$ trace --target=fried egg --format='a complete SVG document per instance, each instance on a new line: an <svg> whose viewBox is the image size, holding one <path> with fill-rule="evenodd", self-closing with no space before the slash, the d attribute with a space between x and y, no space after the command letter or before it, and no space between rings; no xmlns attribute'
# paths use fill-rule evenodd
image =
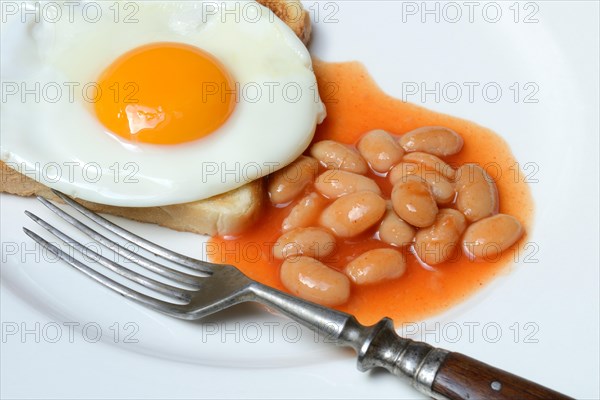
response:
<svg viewBox="0 0 600 400"><path fill-rule="evenodd" d="M325 108L319 96L309 53L290 28L266 8L253 1L219 2L185 1L154 2L72 2L67 6L60 3L19 3L20 9L5 13L2 26L1 75L2 85L0 158L12 168L68 195L107 205L147 207L190 202L226 192L283 167L298 157L310 143L316 127L325 117Z"/></svg>

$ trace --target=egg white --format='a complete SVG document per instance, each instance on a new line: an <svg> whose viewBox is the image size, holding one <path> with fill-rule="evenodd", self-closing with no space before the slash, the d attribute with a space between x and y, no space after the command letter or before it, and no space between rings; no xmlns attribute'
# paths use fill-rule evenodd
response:
<svg viewBox="0 0 600 400"><path fill-rule="evenodd" d="M292 31L269 10L254 2L238 1L241 19L223 9L232 2L139 2L134 23L115 23L110 2L93 2L103 7L103 17L94 23L76 17L85 3L78 3L73 22L64 17L55 22L26 20L23 24L20 13L9 15L2 27L1 65L3 86L0 159L20 172L68 195L107 205L146 207L190 202L226 192L289 164L305 150L313 136L316 126L325 116L325 109L319 97L309 52ZM97 119L90 104L83 96L84 85L95 82L100 73L120 55L134 48L153 42L181 42L206 50L220 61L243 90L235 109L226 123L207 137L191 142L175 145L154 145L129 142L110 133ZM23 89L36 91L37 82L40 94L38 100L32 92L23 96ZM58 99L54 98L56 85L64 89ZM262 88L262 95L255 98L256 88ZM19 93L13 94L15 84L19 85ZM248 15L241 14L244 6ZM261 12L256 18L255 9Z"/></svg>

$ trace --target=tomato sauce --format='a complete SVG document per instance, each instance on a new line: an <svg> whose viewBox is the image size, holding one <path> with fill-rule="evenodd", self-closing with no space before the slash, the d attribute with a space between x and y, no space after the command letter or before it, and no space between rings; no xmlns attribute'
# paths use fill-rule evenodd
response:
<svg viewBox="0 0 600 400"><path fill-rule="evenodd" d="M315 60L314 67L322 97L327 109L327 118L317 129L314 141L330 139L353 145L365 133L374 129L383 129L397 136L421 126L439 125L453 129L463 137L465 143L461 153L443 159L454 167L473 162L482 166L495 181L499 190L500 212L515 216L523 225L526 232L530 228L533 214L533 202L529 188L519 167L506 142L493 132L472 122L435 112L388 96L374 82L360 62L328 63ZM497 259L480 262L471 262L458 250L451 259L434 267L422 266L408 248L404 250L407 260L407 270L401 278L372 285L361 286L353 285L350 301L336 308L354 315L364 324L374 323L386 315L397 323L417 321L443 311L467 298L499 274L516 259L526 240L526 236ZM279 278L280 261L273 258L271 248L281 234L282 221L301 197L285 207L274 207L267 199L260 222L237 237L213 237L207 245L208 256L215 262L226 262L235 265L251 278L278 289L285 290ZM356 237L338 241L336 252L321 261L340 272L349 261L367 250L390 246L373 238L376 227ZM391 186L386 178L372 174L367 175L380 185L387 200L390 196ZM305 193L315 190L310 186Z"/></svg>

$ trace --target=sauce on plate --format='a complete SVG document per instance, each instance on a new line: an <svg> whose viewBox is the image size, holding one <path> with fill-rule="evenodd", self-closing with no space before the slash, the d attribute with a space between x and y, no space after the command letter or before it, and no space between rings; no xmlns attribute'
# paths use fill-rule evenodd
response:
<svg viewBox="0 0 600 400"><path fill-rule="evenodd" d="M355 144L364 133L374 129L383 129L393 134L399 135L422 126L445 126L459 133L464 139L464 147L457 155L442 158L453 167L467 163L478 163L495 180L499 194L499 212L515 216L522 224L526 233L530 227L533 214L533 201L526 179L506 142L493 132L472 122L435 112L394 98L384 93L371 78L363 65L357 62L329 63L314 60L314 69L319 85L321 97L327 108L327 118L317 129L313 142L329 139L348 144ZM445 310L463 301L506 269L515 260L523 259L529 253L526 248L527 234L497 259L484 262L472 262L459 251L449 260L433 267L423 267L409 249L403 250L407 259L407 270L400 278L371 285L360 286L354 285L348 302L336 308L354 315L364 324L374 323L386 315L397 323L417 321ZM275 207L266 198L263 213L258 223L247 231L236 237L213 237L207 245L207 254L212 261L233 264L254 280L285 291L279 277L279 269L282 261L273 258L271 247L281 235L281 223L302 195L286 207ZM392 247L373 238L377 226L356 237L339 241L336 252L322 260L326 265L342 271L347 262L369 249ZM391 187L387 179L370 172L366 175L378 182L388 200ZM315 191L311 185L305 192Z"/></svg>

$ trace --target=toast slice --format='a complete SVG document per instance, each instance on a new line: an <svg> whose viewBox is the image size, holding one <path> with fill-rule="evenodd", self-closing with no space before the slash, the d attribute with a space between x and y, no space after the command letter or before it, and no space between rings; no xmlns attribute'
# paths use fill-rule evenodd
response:
<svg viewBox="0 0 600 400"><path fill-rule="evenodd" d="M84 201L79 202L96 212L106 213L142 222L153 223L180 231L211 235L231 235L241 232L255 222L259 217L262 203L265 195L263 179L259 179L229 192L199 201L158 207L122 207L110 206ZM311 32L310 17L299 0L258 0L259 3L269 8L282 20L286 23L305 44L309 43ZM59 201L58 197L54 195L48 187L16 171L0 160L0 191L21 196L29 196L38 195L55 201Z"/></svg>

